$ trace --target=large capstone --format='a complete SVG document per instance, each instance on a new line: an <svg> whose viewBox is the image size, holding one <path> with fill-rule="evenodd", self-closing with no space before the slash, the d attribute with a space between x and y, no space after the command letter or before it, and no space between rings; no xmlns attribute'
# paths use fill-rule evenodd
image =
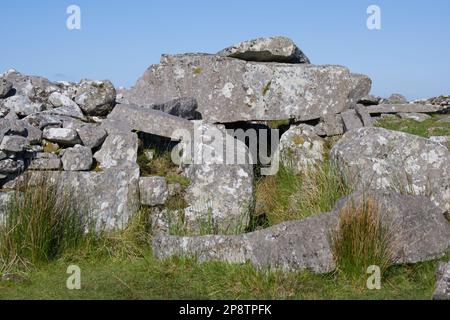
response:
<svg viewBox="0 0 450 320"><path fill-rule="evenodd" d="M360 98L356 89L361 80L355 82L355 75L351 74L347 68L339 66L321 66L301 64L257 63L213 55L198 54L163 56L160 65L152 65L137 82L135 86L126 93L126 100L137 105L152 107L152 105L184 97L191 97L197 100L202 119L209 123L226 123L251 120L259 120L263 121L292 119L306 121L320 118L325 115L340 113Z"/></svg>
<svg viewBox="0 0 450 320"><path fill-rule="evenodd" d="M364 188L402 191L420 195L427 195L438 206L443 210L450 210L450 151L444 146L423 138L399 132L395 132L380 128L362 128L348 133L332 148L331 158L336 161L341 171L356 188Z"/></svg>
<svg viewBox="0 0 450 320"><path fill-rule="evenodd" d="M242 42L222 50L217 55L235 58L248 61L263 62L297 63L310 63L310 61L306 55L300 50L292 40L286 37L277 36L279 37L260 38Z"/></svg>

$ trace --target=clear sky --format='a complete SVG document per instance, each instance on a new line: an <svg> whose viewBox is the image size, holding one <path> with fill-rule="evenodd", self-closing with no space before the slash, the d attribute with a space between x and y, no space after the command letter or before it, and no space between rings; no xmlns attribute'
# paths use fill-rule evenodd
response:
<svg viewBox="0 0 450 320"><path fill-rule="evenodd" d="M207 0L71 0L37 0L2 1L0 8L0 71L15 68L23 73L41 75L54 80L66 80L77 81L82 78L111 79L116 86L131 86L149 65L159 62L160 53L208 52L213 53L236 42L262 36L283 35L291 37L315 64L339 64L347 66L353 71L369 75L374 80L373 93L384 96L394 92L401 92L411 99L450 93L450 1L446 0L313 0L229 0L225 1ZM372 4L381 7L382 30L369 31L366 25L367 7ZM81 8L81 30L67 30L66 25L66 9L73 3Z"/></svg>

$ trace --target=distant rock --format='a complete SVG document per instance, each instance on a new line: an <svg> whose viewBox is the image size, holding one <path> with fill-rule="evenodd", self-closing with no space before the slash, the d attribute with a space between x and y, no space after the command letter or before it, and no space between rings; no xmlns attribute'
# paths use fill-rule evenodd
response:
<svg viewBox="0 0 450 320"><path fill-rule="evenodd" d="M399 113L398 116L403 119L413 120L417 122L423 122L432 118L430 116L426 114L416 113Z"/></svg>
<svg viewBox="0 0 450 320"><path fill-rule="evenodd" d="M262 38L246 41L234 45L219 52L218 55L249 61L260 62L273 62L298 64L303 63L309 64L310 62L309 58L298 48L292 40L286 37L279 37Z"/></svg>
<svg viewBox="0 0 450 320"><path fill-rule="evenodd" d="M390 96L385 103L390 104L407 104L408 102L408 101L403 95L396 93Z"/></svg>
<svg viewBox="0 0 450 320"><path fill-rule="evenodd" d="M435 113L442 112L445 108L441 106L434 105L412 104L379 104L381 105L368 106L367 109L370 114L386 114L393 113L391 114L402 113Z"/></svg>
<svg viewBox="0 0 450 320"><path fill-rule="evenodd" d="M380 97L375 96L371 95L366 95L357 102L365 106L377 105L381 102L382 98Z"/></svg>

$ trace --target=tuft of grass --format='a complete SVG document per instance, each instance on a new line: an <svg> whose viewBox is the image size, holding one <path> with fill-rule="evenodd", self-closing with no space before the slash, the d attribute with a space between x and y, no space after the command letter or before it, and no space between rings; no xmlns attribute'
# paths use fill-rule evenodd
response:
<svg viewBox="0 0 450 320"><path fill-rule="evenodd" d="M296 174L291 168L281 165L278 173L274 176L263 177L256 183L256 216L265 215L266 226L275 225L284 221L301 220L313 215L331 211L337 200L350 194L352 190L346 180L342 176L337 167L329 161L313 167L301 174Z"/></svg>
<svg viewBox="0 0 450 320"><path fill-rule="evenodd" d="M32 183L26 182L15 195L7 207L5 215L5 223L0 226L0 272L11 268L26 269L31 266L47 263L63 256L65 252L79 248L86 239L86 232L89 228L90 221L84 209L73 200L70 190L64 189L57 183L52 183L43 177Z"/></svg>
<svg viewBox="0 0 450 320"><path fill-rule="evenodd" d="M370 198L366 198L357 204L352 203L343 208L340 213L338 229L331 236L332 249L337 265L338 271L353 279L359 279L364 276L368 267L373 266L379 266L383 275L394 262L394 236L387 222L383 222L378 208L374 200Z"/></svg>

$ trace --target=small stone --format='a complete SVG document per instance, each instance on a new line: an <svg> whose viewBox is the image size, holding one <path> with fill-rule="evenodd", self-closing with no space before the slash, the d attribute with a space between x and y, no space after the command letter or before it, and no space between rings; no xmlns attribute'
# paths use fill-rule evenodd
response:
<svg viewBox="0 0 450 320"><path fill-rule="evenodd" d="M346 111L341 114L344 124L345 129L346 131L350 131L364 127L363 126L363 124L356 111L354 110L350 110Z"/></svg>
<svg viewBox="0 0 450 320"><path fill-rule="evenodd" d="M423 122L432 118L428 115L427 114L413 113L399 113L398 116L403 119L407 119L416 121L417 122Z"/></svg>
<svg viewBox="0 0 450 320"><path fill-rule="evenodd" d="M76 147L66 149L63 153L62 160L63 167L65 171L88 171L91 169L93 162L92 152L90 148L79 145L74 146Z"/></svg>
<svg viewBox="0 0 450 320"><path fill-rule="evenodd" d="M53 142L66 146L73 146L77 144L81 143L80 139L78 135L77 131L73 130L74 129L56 128L46 128L43 133L43 138L51 142Z"/></svg>
<svg viewBox="0 0 450 320"><path fill-rule="evenodd" d="M103 129L101 128L97 125L86 124L76 128L76 130L84 146L94 149L97 148L102 145L105 140L107 136L107 132Z"/></svg>
<svg viewBox="0 0 450 320"><path fill-rule="evenodd" d="M27 139L21 136L5 136L2 141L0 145L0 150L4 151L5 152L18 153L23 152L28 145L28 143Z"/></svg>
<svg viewBox="0 0 450 320"><path fill-rule="evenodd" d="M27 169L30 170L44 170L42 171L51 170L59 170L61 167L61 159L56 155L52 153L37 153L35 157L36 158L31 161L31 163Z"/></svg>
<svg viewBox="0 0 450 320"><path fill-rule="evenodd" d="M24 169L24 165L23 161L19 160L16 161L11 159L8 159L0 161L0 173L5 174L15 174L23 171Z"/></svg>
<svg viewBox="0 0 450 320"><path fill-rule="evenodd" d="M140 194L141 200L141 204L149 206L156 206L165 204L169 196L169 192L167 184L166 179L162 177L141 177L139 181Z"/></svg>

